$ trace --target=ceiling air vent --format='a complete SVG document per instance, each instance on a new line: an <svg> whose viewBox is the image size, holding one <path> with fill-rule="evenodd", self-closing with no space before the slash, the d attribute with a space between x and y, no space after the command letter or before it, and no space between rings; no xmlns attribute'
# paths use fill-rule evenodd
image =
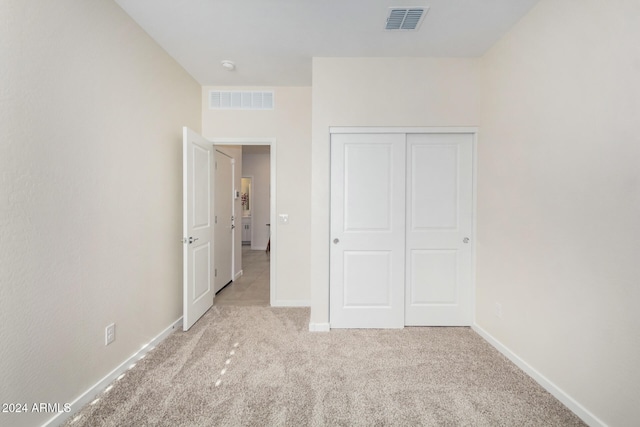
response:
<svg viewBox="0 0 640 427"><path fill-rule="evenodd" d="M209 92L209 105L210 109L239 110L274 110L274 91L215 91L213 90Z"/></svg>
<svg viewBox="0 0 640 427"><path fill-rule="evenodd" d="M428 10L428 8L420 8L416 7L408 8L393 7L389 9L389 14L387 18L385 29L388 30L397 30L414 31L418 29L422 21Z"/></svg>

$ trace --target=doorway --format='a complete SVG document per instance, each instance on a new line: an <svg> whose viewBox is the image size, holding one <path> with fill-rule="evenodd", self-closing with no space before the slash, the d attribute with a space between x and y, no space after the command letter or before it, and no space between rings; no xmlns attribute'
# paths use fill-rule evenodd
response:
<svg viewBox="0 0 640 427"><path fill-rule="evenodd" d="M237 169L234 183L238 199L235 218L236 230L234 257L239 268L234 268L234 273L238 284L247 288L253 286L250 282L257 280L264 283L268 277L268 288L267 305L275 305L277 290L276 272L277 258L277 225L275 225L277 184L276 179L276 138L213 138L212 142L224 151L224 146L239 146L243 153L247 152L249 156L260 154L266 158L267 166L261 171L253 171L248 174L252 176L251 190L247 193L249 212L244 211L241 177L248 175L240 162L236 164ZM244 229L245 225L249 225L250 245L242 245L243 241L247 242ZM219 303L223 302L225 289L220 295ZM250 302L258 299L247 298ZM245 212L248 218L242 217ZM266 252L267 246L271 250ZM253 292L261 293L262 290ZM247 269L245 273L245 263Z"/></svg>

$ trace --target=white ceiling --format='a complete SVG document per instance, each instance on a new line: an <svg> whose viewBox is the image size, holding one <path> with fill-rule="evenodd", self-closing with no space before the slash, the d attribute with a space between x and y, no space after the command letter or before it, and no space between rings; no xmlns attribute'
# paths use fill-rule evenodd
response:
<svg viewBox="0 0 640 427"><path fill-rule="evenodd" d="M293 86L311 86L311 57L480 57L539 0L218 0L114 0L202 85ZM418 32L390 32L382 30L390 6L430 6L429 10ZM238 68L232 72L227 71L220 66L221 60L233 60Z"/></svg>

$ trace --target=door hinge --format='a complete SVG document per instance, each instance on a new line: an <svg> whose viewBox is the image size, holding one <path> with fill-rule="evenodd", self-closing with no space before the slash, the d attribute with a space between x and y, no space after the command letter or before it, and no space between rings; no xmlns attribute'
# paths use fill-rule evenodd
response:
<svg viewBox="0 0 640 427"><path fill-rule="evenodd" d="M216 215L214 220L214 224L217 224L217 215Z"/></svg>
<svg viewBox="0 0 640 427"><path fill-rule="evenodd" d="M217 277L217 269L214 269L214 277Z"/></svg>

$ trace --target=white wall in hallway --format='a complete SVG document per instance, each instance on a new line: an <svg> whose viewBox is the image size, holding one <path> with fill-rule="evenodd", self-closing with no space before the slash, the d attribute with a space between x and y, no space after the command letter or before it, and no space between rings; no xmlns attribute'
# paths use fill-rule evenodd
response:
<svg viewBox="0 0 640 427"><path fill-rule="evenodd" d="M268 243L270 232L270 227L265 224L270 224L270 155L267 153L253 153L249 154L245 153L243 157L242 167L243 175L253 176L253 192L250 199L252 215L252 232L251 249L255 249L265 250Z"/></svg>

